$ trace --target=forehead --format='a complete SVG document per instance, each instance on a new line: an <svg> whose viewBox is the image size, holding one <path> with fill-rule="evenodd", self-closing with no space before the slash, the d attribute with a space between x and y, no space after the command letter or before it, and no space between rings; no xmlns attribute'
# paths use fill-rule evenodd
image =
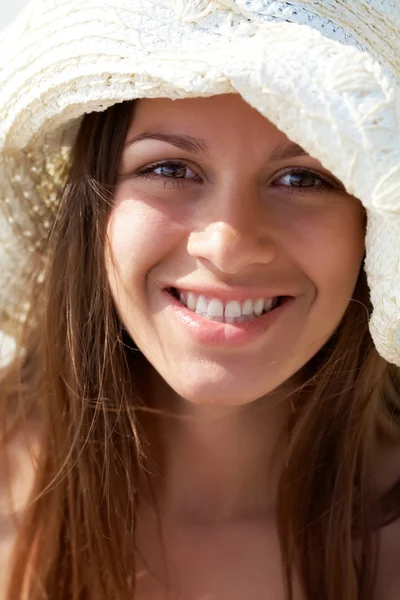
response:
<svg viewBox="0 0 400 600"><path fill-rule="evenodd" d="M150 134L154 132L190 136L196 139L199 144L209 149L215 148L228 150L231 154L233 148L252 153L259 151L263 151L267 148L290 144L289 138L255 109L245 102L239 94L226 94L202 98L189 98L174 100L164 98L148 99L141 99L135 102L128 132L127 140L134 139L138 136Z"/></svg>
<svg viewBox="0 0 400 600"><path fill-rule="evenodd" d="M277 130L275 126L250 105L238 94L222 94L215 96L210 96L206 98L184 98L177 100L172 100L168 98L142 98L135 102L133 114L133 124L137 121L144 123L151 120L151 122L165 120L176 124L184 122L187 126L191 125L196 126L197 123L220 123L236 121L237 125L245 124L249 127L256 125L263 128L273 128Z"/></svg>

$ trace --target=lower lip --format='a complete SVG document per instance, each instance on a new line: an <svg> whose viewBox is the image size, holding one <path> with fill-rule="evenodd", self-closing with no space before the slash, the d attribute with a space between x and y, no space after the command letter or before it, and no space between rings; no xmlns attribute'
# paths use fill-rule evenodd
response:
<svg viewBox="0 0 400 600"><path fill-rule="evenodd" d="M280 317L294 301L295 297L285 298L285 302L266 314L243 323L236 323L232 324L216 322L203 317L185 307L176 297L164 289L163 293L168 302L167 308L170 309L176 318L199 342L207 345L222 346L242 346L251 343L272 328Z"/></svg>

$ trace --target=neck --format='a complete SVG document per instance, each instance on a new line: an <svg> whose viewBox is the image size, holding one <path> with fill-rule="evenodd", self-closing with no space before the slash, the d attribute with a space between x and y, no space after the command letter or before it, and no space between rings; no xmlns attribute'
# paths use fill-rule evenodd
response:
<svg viewBox="0 0 400 600"><path fill-rule="evenodd" d="M153 370L151 379L152 405L159 413L147 413L142 421L149 443L149 477L142 493L147 497L149 483L155 499L158 511L167 517L193 523L214 524L268 516L274 511L278 480L281 470L286 427L291 404L282 390L269 395L244 406L234 406L197 405L178 397Z"/></svg>

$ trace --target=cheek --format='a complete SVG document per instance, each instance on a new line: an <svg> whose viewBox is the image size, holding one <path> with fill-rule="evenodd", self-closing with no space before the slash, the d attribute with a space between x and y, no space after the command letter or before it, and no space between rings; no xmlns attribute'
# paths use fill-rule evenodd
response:
<svg viewBox="0 0 400 600"><path fill-rule="evenodd" d="M117 197L110 215L107 227L108 250L107 255L107 264L113 261L114 267L121 278L130 280L136 276L141 277L169 252L179 238L181 229L171 215L156 209L146 203L139 200L126 199Z"/></svg>
<svg viewBox="0 0 400 600"><path fill-rule="evenodd" d="M323 212L314 214L310 218L298 221L297 234L302 240L297 239L296 246L298 250L302 268L317 287L318 295L324 297L326 302L331 305L333 311L341 312L343 305L347 305L349 298L352 296L361 266L365 247L365 213L360 204L352 199L348 199L348 204L344 203L336 205Z"/></svg>

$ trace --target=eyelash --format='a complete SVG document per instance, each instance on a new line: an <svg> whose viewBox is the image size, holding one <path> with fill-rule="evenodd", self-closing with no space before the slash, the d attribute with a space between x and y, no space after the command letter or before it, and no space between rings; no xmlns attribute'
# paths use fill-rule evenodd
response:
<svg viewBox="0 0 400 600"><path fill-rule="evenodd" d="M163 180L165 186L171 183L173 187L182 188L186 186L190 181L198 183L197 175L192 179L168 177L156 174L153 172L156 168L163 167L183 167L190 168L184 161L174 160L172 161L162 161L149 164L144 168L136 172L135 176L151 180L155 179L159 179ZM332 190L335 186L334 183L317 172L307 167L294 167L279 175L278 180L286 175L293 174L313 175L316 179L320 180L321 185L304 187L300 186L276 186L285 188L287 193L294 193L307 194L309 189L314 192L320 193L328 188Z"/></svg>

